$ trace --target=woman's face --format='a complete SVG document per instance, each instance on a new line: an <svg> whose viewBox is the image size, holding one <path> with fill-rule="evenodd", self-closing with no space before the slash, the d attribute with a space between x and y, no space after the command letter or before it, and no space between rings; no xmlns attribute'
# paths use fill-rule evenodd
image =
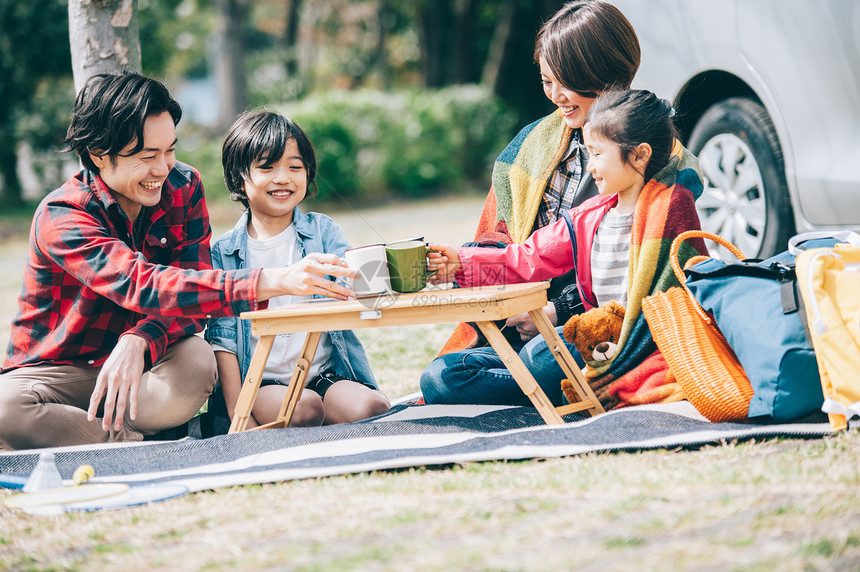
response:
<svg viewBox="0 0 860 572"><path fill-rule="evenodd" d="M561 110L566 124L573 129L578 129L582 127L590 107L596 98L584 97L565 87L557 80L545 59L540 57L539 62L543 87L545 95Z"/></svg>

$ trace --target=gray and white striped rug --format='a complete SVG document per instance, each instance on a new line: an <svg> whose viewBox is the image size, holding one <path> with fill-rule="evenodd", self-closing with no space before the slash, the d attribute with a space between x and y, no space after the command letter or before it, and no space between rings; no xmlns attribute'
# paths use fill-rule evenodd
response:
<svg viewBox="0 0 860 572"><path fill-rule="evenodd" d="M70 479L75 469L84 463L94 466L96 478L92 482L121 482L133 485L180 484L193 491L243 484L263 483L368 471L475 461L508 460L567 456L599 451L632 451L661 448L685 448L726 441L776 437L819 438L832 433L829 423L787 424L783 425L711 424L700 416L688 402L628 408L585 419L571 414L566 425L546 426L533 408L485 406L396 406L383 416L357 423L324 427L255 431L206 439L58 448L53 449L62 478ZM27 476L35 466L41 450L0 453L0 473Z"/></svg>

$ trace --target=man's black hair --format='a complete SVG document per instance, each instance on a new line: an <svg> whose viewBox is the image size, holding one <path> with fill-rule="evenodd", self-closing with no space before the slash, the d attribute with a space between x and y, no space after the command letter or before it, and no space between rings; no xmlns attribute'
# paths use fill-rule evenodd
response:
<svg viewBox="0 0 860 572"><path fill-rule="evenodd" d="M89 78L77 96L71 123L65 139L68 149L75 151L84 166L97 173L98 169L90 158L90 151L111 157L111 162L129 145L134 143L134 147L125 154L132 155L139 152L144 146L144 126L148 117L166 112L170 113L175 126L180 121L182 114L181 107L170 95L166 87L158 81L130 71L112 74L98 74Z"/></svg>

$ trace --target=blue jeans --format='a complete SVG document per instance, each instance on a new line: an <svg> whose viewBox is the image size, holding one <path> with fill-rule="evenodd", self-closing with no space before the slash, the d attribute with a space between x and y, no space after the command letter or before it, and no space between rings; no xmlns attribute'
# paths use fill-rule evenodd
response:
<svg viewBox="0 0 860 572"><path fill-rule="evenodd" d="M481 347L447 354L436 358L423 372L419 382L426 404L479 404L502 405L532 405L498 355L492 347ZM566 377L542 336L536 336L518 349L519 356L552 403L556 406L566 403L561 390L561 380ZM581 368L585 365L576 348L561 337ZM560 336L563 328L558 326L557 330Z"/></svg>

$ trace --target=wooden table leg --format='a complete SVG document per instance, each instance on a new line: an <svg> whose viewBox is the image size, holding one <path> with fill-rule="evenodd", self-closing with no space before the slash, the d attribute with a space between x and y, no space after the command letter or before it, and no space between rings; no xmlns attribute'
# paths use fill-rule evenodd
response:
<svg viewBox="0 0 860 572"><path fill-rule="evenodd" d="M605 411L590 386L587 382L573 357L542 309L537 309L529 312L530 316L565 374L571 382L581 401L557 409L565 414L590 409L592 414L604 413Z"/></svg>
<svg viewBox="0 0 860 572"><path fill-rule="evenodd" d="M305 385L309 371L315 355L322 332L308 332L302 351L293 372L286 396L282 405L275 423L279 423L281 427L287 427L290 422Z"/></svg>
<svg viewBox="0 0 860 572"><path fill-rule="evenodd" d="M260 336L258 343L250 364L235 407L229 434L240 432L245 430L259 389L261 385L263 372L273 344L275 335Z"/></svg>
<svg viewBox="0 0 860 572"><path fill-rule="evenodd" d="M308 332L304 344L293 371L285 396L278 414L274 421L254 427L250 430L258 430L288 427L297 404L302 394L304 387L322 332Z"/></svg>
<svg viewBox="0 0 860 572"><path fill-rule="evenodd" d="M564 424L563 420L542 389L537 383L531 373L497 327L493 321L475 322L491 345L501 358L519 386L525 394L531 401L547 424Z"/></svg>

